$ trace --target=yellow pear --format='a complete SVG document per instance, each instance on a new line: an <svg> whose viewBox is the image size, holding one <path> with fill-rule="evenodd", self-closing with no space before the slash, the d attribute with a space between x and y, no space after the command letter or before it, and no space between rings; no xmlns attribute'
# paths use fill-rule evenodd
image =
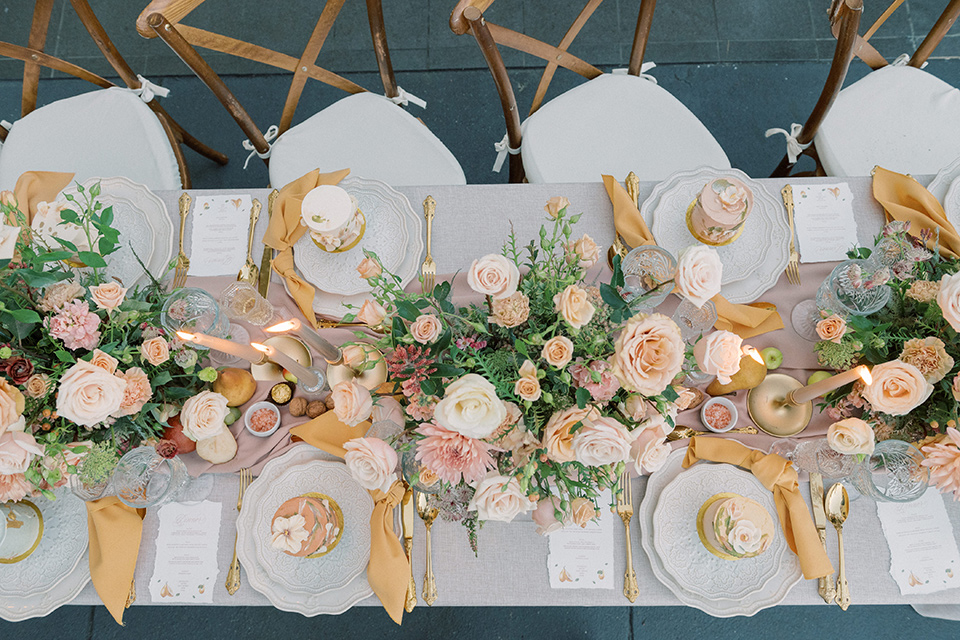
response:
<svg viewBox="0 0 960 640"><path fill-rule="evenodd" d="M212 383L212 390L227 398L229 407L237 407L249 401L256 392L257 384L251 373L245 369L233 368L227 368L220 372L217 379Z"/></svg>
<svg viewBox="0 0 960 640"><path fill-rule="evenodd" d="M763 381L767 374L767 368L762 362L758 362L750 356L743 356L740 361L740 370L733 376L728 384L720 384L718 380L714 380L706 389L707 393L712 396L716 396L728 394L740 390L747 389L751 389L759 385Z"/></svg>

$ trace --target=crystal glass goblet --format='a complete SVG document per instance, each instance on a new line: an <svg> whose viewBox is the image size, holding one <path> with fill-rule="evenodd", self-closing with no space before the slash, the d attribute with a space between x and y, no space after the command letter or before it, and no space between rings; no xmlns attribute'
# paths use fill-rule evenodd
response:
<svg viewBox="0 0 960 640"><path fill-rule="evenodd" d="M224 338L229 332L229 322L216 300L210 293L198 288L181 288L170 295L163 305L161 312L161 324L173 334L177 331L193 333L200 333L218 338ZM198 349L204 349L200 345L194 345Z"/></svg>
<svg viewBox="0 0 960 640"><path fill-rule="evenodd" d="M855 487L861 494L878 501L893 502L909 502L917 499L926 492L929 480L929 469L920 464L924 458L921 451L911 443L892 439L878 442L873 453L862 460L853 473L851 478Z"/></svg>
<svg viewBox="0 0 960 640"><path fill-rule="evenodd" d="M713 327L717 320L716 307L712 301L705 302L702 307L698 308L691 302L684 298L678 306L672 318L681 330L681 338L688 343L692 343L705 331Z"/></svg>
<svg viewBox="0 0 960 640"><path fill-rule="evenodd" d="M441 484L435 473L424 467L420 462L416 460L416 445L403 453L401 459L401 468L404 479L416 490L421 493L434 494L439 491Z"/></svg>
<svg viewBox="0 0 960 640"><path fill-rule="evenodd" d="M113 487L119 500L129 506L136 508L156 507L176 500L190 480L184 463L177 457L167 459L159 455L154 447L142 446L129 451L121 458L113 475Z"/></svg>
<svg viewBox="0 0 960 640"><path fill-rule="evenodd" d="M262 296L256 288L245 282L234 282L222 291L219 300L221 306L231 320L237 320L244 321L257 326L265 326L274 318L274 306Z"/></svg>
<svg viewBox="0 0 960 640"><path fill-rule="evenodd" d="M785 439L775 443L771 449L771 453L775 453L793 462L796 468L809 473L814 472L820 473L824 479L842 479L852 474L858 465L855 456L845 455L834 450L825 439L799 441L795 439Z"/></svg>
<svg viewBox="0 0 960 640"><path fill-rule="evenodd" d="M670 293L670 287L656 288L662 284L672 279L676 273L677 261L669 252L659 246L649 245L635 248L626 255L621 266L624 276L623 297L629 302L639 297L643 296L641 301L634 307L641 309L652 309L660 305Z"/></svg>
<svg viewBox="0 0 960 640"><path fill-rule="evenodd" d="M877 312L887 304L891 295L891 289L885 284L878 284L886 281L882 270L887 268L875 261L858 259L844 261L837 266L820 286L815 299L804 300L794 307L791 313L791 323L796 333L805 339L812 341L820 340L815 328L821 317L821 310L829 314L834 313L847 317L852 315L863 316Z"/></svg>

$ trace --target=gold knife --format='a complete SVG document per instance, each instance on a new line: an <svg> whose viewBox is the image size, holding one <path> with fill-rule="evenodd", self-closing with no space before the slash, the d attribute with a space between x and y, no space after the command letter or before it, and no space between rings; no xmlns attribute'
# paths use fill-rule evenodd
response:
<svg viewBox="0 0 960 640"><path fill-rule="evenodd" d="M272 273L271 263L273 258L273 249L265 245L261 262L260 269L258 288L259 293L265 298L267 297ZM278 190L275 189L268 195L267 212L268 223L272 216L275 202L279 194Z"/></svg>
<svg viewBox="0 0 960 640"><path fill-rule="evenodd" d="M810 493L814 522L818 532L821 543L826 551L825 531L826 527L826 517L824 503L824 491L822 475L816 472L809 473L810 481ZM829 604L833 603L835 599L835 593L834 580L827 575L818 579L818 593L825 602Z"/></svg>
<svg viewBox="0 0 960 640"><path fill-rule="evenodd" d="M412 561L413 529L415 510L415 506L413 500L413 489L405 483L405 493L402 499L401 506L401 517L403 537L403 544L405 553L410 564L410 573L405 606L405 611L409 613L413 610L417 603L416 590L416 584L413 576Z"/></svg>

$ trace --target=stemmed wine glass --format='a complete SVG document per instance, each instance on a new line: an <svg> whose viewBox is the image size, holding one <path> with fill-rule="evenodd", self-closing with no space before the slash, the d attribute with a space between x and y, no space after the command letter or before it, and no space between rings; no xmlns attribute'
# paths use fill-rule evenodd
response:
<svg viewBox="0 0 960 640"><path fill-rule="evenodd" d="M203 334L216 338L229 338L238 343L249 344L249 334L242 326L230 323L227 315L215 298L207 292L198 288L181 288L171 294L164 304L161 311L161 323L173 335L178 331ZM235 364L240 361L239 357L210 349L209 357L214 366L227 366ZM192 348L203 351L208 348L194 343Z"/></svg>
<svg viewBox="0 0 960 640"><path fill-rule="evenodd" d="M804 300L794 307L791 313L791 323L796 333L806 340L815 341L819 340L815 327L821 318L819 311L824 310L846 316L866 316L880 310L888 303L892 291L885 283L889 277L888 268L871 259L855 259L845 261L836 266L829 276L819 287L815 299Z"/></svg>

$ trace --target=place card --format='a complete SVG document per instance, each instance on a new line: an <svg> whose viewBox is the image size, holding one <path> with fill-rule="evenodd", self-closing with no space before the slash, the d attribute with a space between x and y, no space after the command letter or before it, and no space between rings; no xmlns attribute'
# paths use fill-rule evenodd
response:
<svg viewBox="0 0 960 640"><path fill-rule="evenodd" d="M173 503L165 505L158 511L159 523L154 570L149 587L152 602L175 603L213 603L213 588L218 582L217 556L222 503L204 501L190 504Z"/></svg>
<svg viewBox="0 0 960 640"><path fill-rule="evenodd" d="M611 494L610 490L604 490L597 499L600 513L599 518L587 524L585 528L572 524L549 534L549 552L547 563L551 588L560 589L578 589L582 588L603 589L614 589L616 580L613 574L614 558L614 524L620 520L610 511Z"/></svg>
<svg viewBox="0 0 960 640"><path fill-rule="evenodd" d="M935 487L931 487L917 500L907 503L877 502L877 511L891 554L890 572L900 589L901 595L927 594L960 586L960 554L952 527L940 493Z"/></svg>
<svg viewBox="0 0 960 640"><path fill-rule="evenodd" d="M794 216L797 240L799 245L800 259L802 263L841 261L847 259L846 252L858 245L857 230L853 209L853 195L847 183L835 183L837 184L793 185Z"/></svg>
<svg viewBox="0 0 960 640"><path fill-rule="evenodd" d="M236 276L246 260L247 244L252 198L249 194L235 195L197 196L192 214L192 241L190 255L190 276Z"/></svg>

